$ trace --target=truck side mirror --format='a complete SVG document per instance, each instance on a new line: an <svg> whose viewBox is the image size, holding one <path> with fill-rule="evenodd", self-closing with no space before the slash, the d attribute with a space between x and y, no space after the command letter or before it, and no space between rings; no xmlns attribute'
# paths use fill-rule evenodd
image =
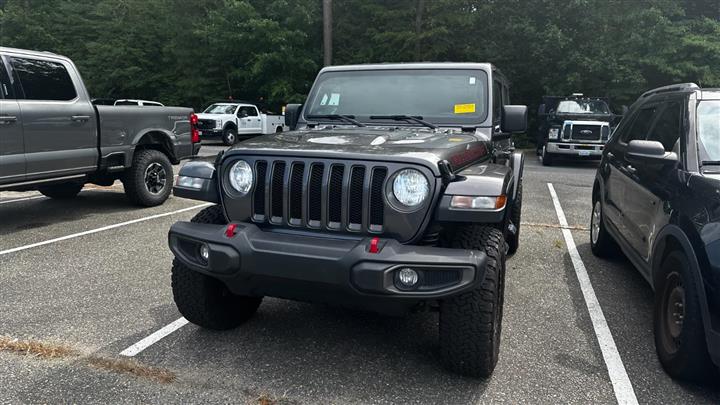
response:
<svg viewBox="0 0 720 405"><path fill-rule="evenodd" d="M541 116L546 114L546 108L545 104L541 104L538 108L537 113L538 116Z"/></svg>
<svg viewBox="0 0 720 405"><path fill-rule="evenodd" d="M626 115L629 109L627 105L622 105L621 108L622 114L623 116Z"/></svg>
<svg viewBox="0 0 720 405"><path fill-rule="evenodd" d="M301 104L288 104L285 109L285 125L289 127L291 131L297 129L297 125L303 105Z"/></svg>
<svg viewBox="0 0 720 405"><path fill-rule="evenodd" d="M504 133L518 133L527 131L528 109L526 105L504 105L502 108L500 130Z"/></svg>

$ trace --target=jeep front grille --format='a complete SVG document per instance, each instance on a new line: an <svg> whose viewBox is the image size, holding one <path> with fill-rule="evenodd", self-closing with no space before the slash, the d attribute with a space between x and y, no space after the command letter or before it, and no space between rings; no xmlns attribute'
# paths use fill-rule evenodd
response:
<svg viewBox="0 0 720 405"><path fill-rule="evenodd" d="M388 174L388 168L382 165L360 162L335 163L331 162L299 161L288 159L259 159L255 161L255 186L252 197L252 221L260 223L268 222L275 225L287 225L318 229L346 230L352 232L365 232L382 233L384 225L384 187Z"/></svg>

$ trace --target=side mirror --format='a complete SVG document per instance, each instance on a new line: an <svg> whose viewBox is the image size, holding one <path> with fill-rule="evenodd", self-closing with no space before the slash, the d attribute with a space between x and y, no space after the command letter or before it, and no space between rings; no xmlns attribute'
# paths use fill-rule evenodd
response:
<svg viewBox="0 0 720 405"><path fill-rule="evenodd" d="M303 105L301 104L288 104L285 109L285 125L289 127L291 131L297 129L297 125Z"/></svg>
<svg viewBox="0 0 720 405"><path fill-rule="evenodd" d="M500 130L504 133L518 133L527 131L528 111L527 105L504 105L502 108Z"/></svg>
<svg viewBox="0 0 720 405"><path fill-rule="evenodd" d="M538 116L541 116L546 114L546 108L545 104L541 104L538 108L537 113Z"/></svg>
<svg viewBox="0 0 720 405"><path fill-rule="evenodd" d="M622 105L621 107L621 111L623 116L626 115L629 110L629 109L627 105Z"/></svg>
<svg viewBox="0 0 720 405"><path fill-rule="evenodd" d="M676 153L672 152L667 152L662 144L658 141L636 140L632 140L629 144L626 151L626 160L632 163L667 165L677 163L678 157Z"/></svg>

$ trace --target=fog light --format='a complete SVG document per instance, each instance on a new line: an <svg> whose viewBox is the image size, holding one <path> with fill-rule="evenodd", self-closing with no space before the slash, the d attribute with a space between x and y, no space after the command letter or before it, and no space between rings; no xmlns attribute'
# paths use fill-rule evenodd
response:
<svg viewBox="0 0 720 405"><path fill-rule="evenodd" d="M413 288L417 283L419 278L418 273L414 270L410 268L404 268L398 271L398 280L403 287L408 288Z"/></svg>
<svg viewBox="0 0 720 405"><path fill-rule="evenodd" d="M209 248L206 244L202 244L199 249L199 253L202 260L207 263L209 258Z"/></svg>

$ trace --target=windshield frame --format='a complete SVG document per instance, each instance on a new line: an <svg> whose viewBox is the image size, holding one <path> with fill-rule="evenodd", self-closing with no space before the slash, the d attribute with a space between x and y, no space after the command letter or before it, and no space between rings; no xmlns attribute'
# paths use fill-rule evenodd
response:
<svg viewBox="0 0 720 405"><path fill-rule="evenodd" d="M435 119L438 117L423 116L423 119L441 127L454 127L471 126L478 127L491 126L487 122L490 115L491 93L490 84L491 74L488 70L478 67L470 67L466 66L460 67L430 67L412 66L414 67L400 68L390 67L386 68L334 70L321 71L314 83L303 107L300 121L306 124L318 122L327 123L323 120L307 119L307 115L316 115L309 110L319 96L320 86L325 79L348 74L383 74L380 72L407 72L420 73L437 71L462 72L475 74L476 80L483 88L483 109L479 117L473 117L462 122L457 122ZM390 126L417 127L422 125L417 123L388 120L375 120L369 119L369 115L362 115L352 114L359 121L368 126L385 127ZM400 113L396 111L387 111L384 115L395 115Z"/></svg>
<svg viewBox="0 0 720 405"><path fill-rule="evenodd" d="M720 109L720 100L714 99L710 99L706 100L702 100L697 103L696 110L696 127L695 131L696 135L696 144L698 156L698 163L702 166L702 161L715 162L720 162L720 153L716 156L711 156L705 146L704 137L701 131L701 123L702 119L700 110L703 105L715 104ZM716 124L718 127L717 136L720 138L720 121ZM720 139L717 140L720 146ZM720 118L720 114L717 115Z"/></svg>

